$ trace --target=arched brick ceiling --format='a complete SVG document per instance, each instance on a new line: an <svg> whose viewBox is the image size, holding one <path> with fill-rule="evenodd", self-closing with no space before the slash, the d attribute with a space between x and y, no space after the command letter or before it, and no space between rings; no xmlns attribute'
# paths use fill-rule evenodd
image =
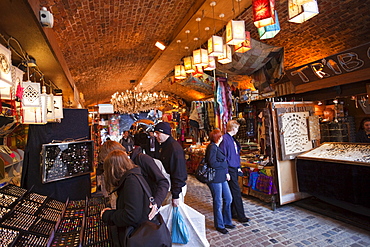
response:
<svg viewBox="0 0 370 247"><path fill-rule="evenodd" d="M59 45L67 63L76 85L80 92L84 93L87 104L100 103L109 100L111 95L118 90L125 90L131 88L130 80L138 80L159 51L153 44L157 41L170 41L177 27L194 4L196 0L153 1L136 0L132 1L102 0L93 1L89 0L76 1L72 0L41 0L41 5L49 8L53 14L55 20L53 29L56 34Z"/></svg>
<svg viewBox="0 0 370 247"><path fill-rule="evenodd" d="M209 1L201 0L133 0L129 1L105 0L83 0L79 1L69 0L40 0L40 5L48 7L54 16L54 30L57 40L73 79L79 91L84 94L85 105L91 105L99 103L108 102L113 93L129 89L135 86L129 81L143 82L143 87L149 89L160 87L160 83L188 51L184 50L186 38L193 50L197 44L193 39L198 26L194 20L196 16L203 18L202 28L203 42L207 39L203 27L207 21L209 26L213 27L214 21L211 17L213 11L225 14L224 20L216 20L218 28L224 26L227 20L233 15L231 1L223 0L216 4L217 8L211 9ZM158 41L163 41L170 45L163 53L153 45ZM192 100L191 90L177 91L180 97ZM242 11L252 1L246 0L238 11ZM184 28L192 29L190 38L185 36ZM183 42L181 46L176 45L176 40L180 38ZM186 28L187 22L192 22L191 26ZM171 88L162 88L166 91L171 91ZM202 97L197 95L195 99Z"/></svg>

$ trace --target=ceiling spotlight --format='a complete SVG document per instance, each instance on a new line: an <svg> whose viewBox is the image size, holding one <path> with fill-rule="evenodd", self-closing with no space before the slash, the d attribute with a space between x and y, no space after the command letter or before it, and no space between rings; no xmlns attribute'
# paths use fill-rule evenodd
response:
<svg viewBox="0 0 370 247"><path fill-rule="evenodd" d="M166 47L164 44L158 41L155 43L155 46L161 50L164 50Z"/></svg>

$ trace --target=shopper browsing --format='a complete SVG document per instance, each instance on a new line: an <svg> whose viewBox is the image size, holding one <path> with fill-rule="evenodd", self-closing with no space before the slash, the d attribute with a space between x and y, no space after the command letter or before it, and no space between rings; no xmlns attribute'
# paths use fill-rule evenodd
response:
<svg viewBox="0 0 370 247"><path fill-rule="evenodd" d="M233 136L237 134L240 124L235 120L230 120L227 124L227 132L223 136L223 140L220 145L221 150L223 151L226 156L226 158L228 165L228 171L230 175L230 179L228 182L231 192L233 200L231 207L233 219L234 218L238 219L239 222L244 223L250 220L245 216L243 204L241 195L241 191L238 182L238 172L241 172L240 165L240 144Z"/></svg>
<svg viewBox="0 0 370 247"><path fill-rule="evenodd" d="M209 133L209 137L211 142L207 147L205 157L205 159L208 165L216 170L215 177L212 182L207 184L211 192L213 199L213 205L214 225L216 230L226 235L228 232L227 228L232 229L236 227L232 223L231 209L232 197L229 186L227 181L230 180L230 176L228 173L228 166L225 155L219 147L219 146L223 139L221 131L218 128Z"/></svg>
<svg viewBox="0 0 370 247"><path fill-rule="evenodd" d="M129 131L124 131L122 135L122 137L120 141L120 144L125 147L126 151L126 152L130 153L132 151L134 144L134 142L132 138L129 133Z"/></svg>
<svg viewBox="0 0 370 247"><path fill-rule="evenodd" d="M184 152L181 146L171 135L171 125L167 122L161 122L156 125L154 130L156 139L160 144L160 152L159 159L161 160L166 172L170 175L171 185L172 205L176 208L180 203L180 197L182 200L186 193L186 186L187 174L185 157Z"/></svg>
<svg viewBox="0 0 370 247"><path fill-rule="evenodd" d="M135 228L144 222L148 220L148 216L151 210L149 206L150 202L148 197L145 192L138 179L134 174L134 173L138 176L142 176L140 167L134 164L122 150L115 150L109 153L104 162L105 180L108 190L112 190L117 193L117 209L106 208L102 210L101 215L102 219L106 224L116 226L118 230L118 234L120 246L125 246L126 229L130 226Z"/></svg>
<svg viewBox="0 0 370 247"><path fill-rule="evenodd" d="M115 141L114 141L109 140L105 142L100 146L98 158L99 161L97 170L97 174L99 173L98 179L100 184L102 193L103 193L104 197L108 197L108 192L105 183L104 175L105 176L103 164L105 159L111 151L116 150L121 150L125 152L126 150L121 144ZM113 192L112 194L109 194L110 204L113 209L117 208L116 207L116 196Z"/></svg>

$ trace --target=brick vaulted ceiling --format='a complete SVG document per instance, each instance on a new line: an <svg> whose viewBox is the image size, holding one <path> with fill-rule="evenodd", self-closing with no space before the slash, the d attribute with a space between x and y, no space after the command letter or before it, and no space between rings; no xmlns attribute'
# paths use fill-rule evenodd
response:
<svg viewBox="0 0 370 247"><path fill-rule="evenodd" d="M183 56L191 52L184 49L185 45L193 50L197 44L193 39L198 33L198 24L195 20L196 17L202 17L202 43L207 39L204 29L206 25L213 28L216 24L219 29L238 11L243 10L250 5L250 1L244 1L242 6L235 5L234 13L231 6L232 0L220 0L214 8L210 7L210 1L198 0L127 0L123 1L113 0L40 0L40 6L46 6L53 13L55 21L53 29L56 35L56 39L76 86L84 95L86 105L108 102L113 93L131 88L141 82L145 89L159 88L169 93L174 93L186 100L195 100L205 96L196 92L192 92L191 88L184 89L180 86L160 88L160 81L166 78ZM156 41L166 42L169 47L163 52L154 46ZM216 20L210 18L221 13L225 13L225 18ZM184 34L186 29L192 30L190 35ZM182 41L181 46L177 42L178 38ZM137 83L130 83L131 79Z"/></svg>
<svg viewBox="0 0 370 247"><path fill-rule="evenodd" d="M144 89L163 90L168 93L174 93L186 101L197 100L207 96L189 87L169 82L174 67L183 57L202 44L216 31L223 31L227 21L235 17L246 20L246 30L251 31L251 37L257 40L259 36L251 20L252 16L251 0L218 0L214 10L210 5L211 0L0 0L0 34L17 39L25 50L36 59L39 67L63 92L65 102L74 99L73 90L84 93L85 107L101 103L108 103L113 93L131 88L142 81ZM285 70L305 64L368 42L370 38L369 1L357 0L338 1L326 0L318 1L321 14L302 24L293 24L287 21L287 0L275 1L282 31L273 39L263 40L266 44L284 48L285 59L284 66ZM42 27L39 22L39 11L44 5L54 14L54 25L52 29ZM157 40L166 42L169 47L161 52L153 45ZM200 27L201 31L198 36L198 24L194 19L201 17ZM193 41L194 37L200 36L200 42ZM204 31L206 26L210 27L210 32ZM186 29L191 31L189 35L184 34ZM6 45L4 41L0 37L0 43ZM76 107L77 103L73 101L72 107ZM219 18L220 12L226 16ZM137 83L129 83L132 79ZM184 50L185 45L190 50ZM176 41L181 40L180 46Z"/></svg>

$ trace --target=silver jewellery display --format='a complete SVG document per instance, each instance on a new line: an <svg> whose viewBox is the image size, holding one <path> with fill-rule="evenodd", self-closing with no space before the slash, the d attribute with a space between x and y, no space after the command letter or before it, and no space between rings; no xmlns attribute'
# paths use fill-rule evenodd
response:
<svg viewBox="0 0 370 247"><path fill-rule="evenodd" d="M324 143L320 146L314 149L303 154L299 155L299 157L304 158L311 158L318 159L316 158L334 160L339 160L353 162L370 163L370 145L362 143L342 143L334 142L332 143Z"/></svg>
<svg viewBox="0 0 370 247"><path fill-rule="evenodd" d="M56 181L89 173L93 171L93 141L77 141L75 142L67 142L57 143L43 144L42 149L42 182L45 183Z"/></svg>

